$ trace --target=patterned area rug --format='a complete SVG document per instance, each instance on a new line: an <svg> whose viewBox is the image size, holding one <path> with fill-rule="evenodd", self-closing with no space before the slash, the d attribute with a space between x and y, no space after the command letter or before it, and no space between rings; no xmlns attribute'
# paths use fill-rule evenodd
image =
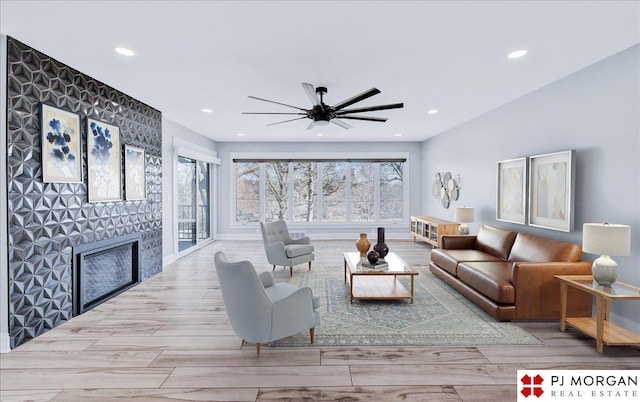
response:
<svg viewBox="0 0 640 402"><path fill-rule="evenodd" d="M321 308L322 322L315 330L315 346L468 346L491 345L522 345L543 344L540 340L519 327L508 322L498 322L428 271L428 267L413 267L420 273L415 278L415 300L413 305L407 300L374 301L370 300L355 300L350 304L349 285L344 283L343 268L318 268L311 271L297 270L290 282L296 285L312 287L314 294L320 295L322 302ZM308 331L273 343L269 346L310 346ZM410 289L409 278L398 278L406 288Z"/></svg>

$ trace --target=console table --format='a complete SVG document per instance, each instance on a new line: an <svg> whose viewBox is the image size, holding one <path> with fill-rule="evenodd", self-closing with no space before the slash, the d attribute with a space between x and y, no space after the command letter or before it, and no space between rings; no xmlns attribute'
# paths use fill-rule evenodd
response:
<svg viewBox="0 0 640 402"><path fill-rule="evenodd" d="M411 232L415 243L416 237L430 244L434 247L441 247L441 235L457 235L460 224L453 222L444 220L429 216L411 216Z"/></svg>
<svg viewBox="0 0 640 402"><path fill-rule="evenodd" d="M561 302L561 320L560 329L564 332L568 324L597 340L597 352L602 353L605 345L611 346L620 345L640 345L640 335L615 325L609 321L609 314L611 301L640 300L640 288L620 282L616 282L610 286L602 286L595 283L591 275L557 275L554 277L560 280ZM567 291L569 286L583 292L591 294L596 298L596 317L567 317Z"/></svg>

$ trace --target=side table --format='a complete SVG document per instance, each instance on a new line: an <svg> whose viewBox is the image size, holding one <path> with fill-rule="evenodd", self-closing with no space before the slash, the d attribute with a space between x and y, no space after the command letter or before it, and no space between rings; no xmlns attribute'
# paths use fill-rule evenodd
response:
<svg viewBox="0 0 640 402"><path fill-rule="evenodd" d="M620 282L616 282L610 286L602 286L595 283L591 275L555 275L560 282L561 300L561 321L560 328L564 333L567 324L596 339L598 352L602 353L605 345L611 346L622 345L640 345L640 335L615 325L609 321L609 314L611 301L640 300L640 288ZM578 290L592 294L596 301L596 317L567 317L567 291L569 286Z"/></svg>

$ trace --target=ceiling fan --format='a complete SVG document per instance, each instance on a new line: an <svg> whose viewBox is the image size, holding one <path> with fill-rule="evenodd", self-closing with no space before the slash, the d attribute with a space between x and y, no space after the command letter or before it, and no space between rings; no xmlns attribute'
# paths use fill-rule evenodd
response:
<svg viewBox="0 0 640 402"><path fill-rule="evenodd" d="M292 108L298 110L298 112L283 113L261 112L243 112L243 114L295 115L300 115L301 117L286 120L269 124L269 126L308 118L312 120L307 129L308 130L317 125L326 125L330 122L335 124L343 128L348 129L352 126L342 121L342 119L362 120L380 122L384 122L388 119L379 117L352 115L355 113L367 112L390 109L403 108L403 103L398 103L365 107L346 109L349 106L382 92L376 88L372 88L343 101L331 106L324 103L324 96L327 92L327 87L320 87L314 88L313 84L305 83L301 83L313 106L312 108L307 109L287 104L253 96L249 96L249 98L272 103Z"/></svg>

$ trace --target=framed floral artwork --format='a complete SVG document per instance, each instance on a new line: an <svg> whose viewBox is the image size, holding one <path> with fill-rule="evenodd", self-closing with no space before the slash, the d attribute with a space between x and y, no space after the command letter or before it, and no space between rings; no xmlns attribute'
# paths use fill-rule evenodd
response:
<svg viewBox="0 0 640 402"><path fill-rule="evenodd" d="M496 219L502 221L521 224L525 225L526 211L526 188L527 183L526 166L526 157L512 159L497 162L497 191L496 214Z"/></svg>
<svg viewBox="0 0 640 402"><path fill-rule="evenodd" d="M125 200L141 200L146 199L145 151L144 149L128 145L125 145L124 150L125 191Z"/></svg>
<svg viewBox="0 0 640 402"><path fill-rule="evenodd" d="M41 102L40 107L41 137L42 143L41 155L42 161L43 182L56 182L79 183L83 182L82 171L81 138L80 125L80 117L77 113L69 112L46 104Z"/></svg>
<svg viewBox="0 0 640 402"><path fill-rule="evenodd" d="M575 184L574 169L575 165L574 150L565 151L533 156L529 157L529 225L544 228L568 232L573 231L574 217L574 190Z"/></svg>
<svg viewBox="0 0 640 402"><path fill-rule="evenodd" d="M121 168L121 152L119 127L89 118L87 120L87 157L88 179L88 198L89 202L96 202L117 201L122 199Z"/></svg>

